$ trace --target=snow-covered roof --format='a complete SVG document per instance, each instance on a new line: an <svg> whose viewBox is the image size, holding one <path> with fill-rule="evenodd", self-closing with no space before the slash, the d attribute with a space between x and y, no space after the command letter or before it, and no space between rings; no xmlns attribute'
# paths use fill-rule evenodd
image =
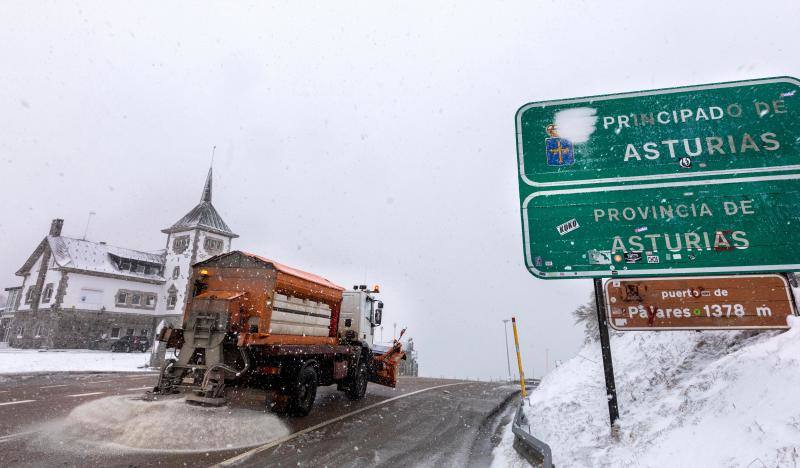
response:
<svg viewBox="0 0 800 468"><path fill-rule="evenodd" d="M199 204L183 217L169 228L162 230L165 233L171 233L184 231L197 228L203 229L230 237L239 237L226 224L212 204L212 171L210 168Z"/></svg>
<svg viewBox="0 0 800 468"><path fill-rule="evenodd" d="M158 254L123 248L102 243L60 236L47 236L21 269L16 273L22 276L28 272L43 250L45 243L49 246L57 268L127 277L133 279L143 279L155 281L164 281L163 276L158 272L163 272L164 256ZM131 270L134 263L153 267L157 271L148 273ZM125 260L129 267L125 269L121 267L120 260Z"/></svg>

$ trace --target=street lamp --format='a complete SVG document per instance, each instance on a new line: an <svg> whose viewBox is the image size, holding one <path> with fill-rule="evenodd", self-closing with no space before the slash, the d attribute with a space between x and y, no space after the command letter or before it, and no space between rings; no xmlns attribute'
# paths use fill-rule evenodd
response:
<svg viewBox="0 0 800 468"><path fill-rule="evenodd" d="M503 319L504 326L505 330L505 343L507 358L508 376L508 380L511 381L511 375L510 358L508 344L508 322L510 322L510 319Z"/></svg>

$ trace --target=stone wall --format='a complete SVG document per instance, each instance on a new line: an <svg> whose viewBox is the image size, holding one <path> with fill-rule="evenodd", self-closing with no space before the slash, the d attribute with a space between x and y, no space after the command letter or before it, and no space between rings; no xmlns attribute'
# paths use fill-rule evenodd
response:
<svg viewBox="0 0 800 468"><path fill-rule="evenodd" d="M120 313L116 312L69 309L54 309L35 312L18 312L12 324L12 332L9 338L9 343L11 347L27 348L87 349L92 341L97 340L105 336L108 340L100 345L98 349L107 349L113 341L110 337L112 328L120 328L120 336L124 336L129 328L134 330L134 335L139 335L142 329L146 329L148 338L153 339L155 328L162 318L149 315ZM17 334L18 326L24 326L25 330L20 339ZM36 331L41 331L37 337Z"/></svg>

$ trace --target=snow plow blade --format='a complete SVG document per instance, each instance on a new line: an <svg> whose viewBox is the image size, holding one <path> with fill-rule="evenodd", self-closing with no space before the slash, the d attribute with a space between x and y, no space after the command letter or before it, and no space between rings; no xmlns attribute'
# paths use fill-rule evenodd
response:
<svg viewBox="0 0 800 468"><path fill-rule="evenodd" d="M397 383L398 367L400 360L406 359L406 354L402 349L402 345L399 341L395 341L394 345L384 352L377 346L375 346L372 367L368 380L371 382L390 387L395 388Z"/></svg>

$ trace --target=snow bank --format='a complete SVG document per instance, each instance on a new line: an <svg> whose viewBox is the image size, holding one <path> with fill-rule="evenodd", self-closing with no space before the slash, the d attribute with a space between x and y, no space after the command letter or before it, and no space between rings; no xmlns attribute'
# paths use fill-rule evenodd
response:
<svg viewBox="0 0 800 468"><path fill-rule="evenodd" d="M144 367L148 363L149 353L113 353L106 351L74 350L26 350L10 348L0 348L0 374L55 371L147 371L151 370Z"/></svg>
<svg viewBox="0 0 800 468"><path fill-rule="evenodd" d="M800 462L800 319L790 317L791 329L785 332L629 332L611 337L621 417L618 442L610 437L601 355L598 343L589 344L574 358L546 376L539 389L532 394L527 412L535 436L551 444L555 465L572 467L623 466L649 467L672 466L797 466Z"/></svg>

